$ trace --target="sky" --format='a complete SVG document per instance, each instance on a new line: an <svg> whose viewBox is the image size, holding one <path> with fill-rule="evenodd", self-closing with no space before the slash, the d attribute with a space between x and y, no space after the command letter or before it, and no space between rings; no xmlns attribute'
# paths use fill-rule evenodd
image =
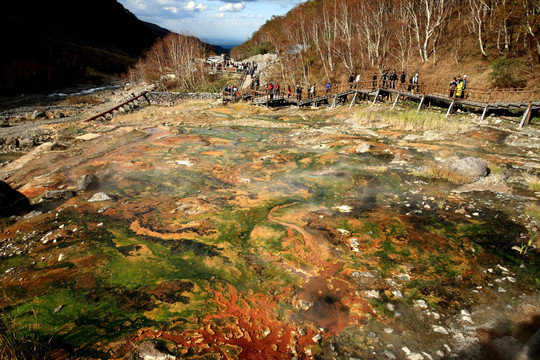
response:
<svg viewBox="0 0 540 360"><path fill-rule="evenodd" d="M245 41L263 24L274 15L284 15L302 0L166 0L118 0L122 5L142 20L153 23L174 32L184 34L196 36L202 40L215 45L237 45Z"/></svg>

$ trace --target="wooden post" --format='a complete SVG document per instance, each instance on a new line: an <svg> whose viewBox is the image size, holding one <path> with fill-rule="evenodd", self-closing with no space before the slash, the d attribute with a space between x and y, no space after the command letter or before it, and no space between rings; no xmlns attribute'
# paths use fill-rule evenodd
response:
<svg viewBox="0 0 540 360"><path fill-rule="evenodd" d="M521 128L526 125L528 125L530 120L531 114L531 110L532 102L530 102L523 116L522 120L520 124L520 128Z"/></svg>
<svg viewBox="0 0 540 360"><path fill-rule="evenodd" d="M483 111L480 121L484 121L486 115L489 107L489 103L488 105L487 103Z"/></svg>
<svg viewBox="0 0 540 360"><path fill-rule="evenodd" d="M455 101L453 98L452 101L450 105L446 114L446 117L450 117L449 116L452 110L455 103Z"/></svg>
<svg viewBox="0 0 540 360"><path fill-rule="evenodd" d="M376 102L378 98L380 90L380 89L381 88L377 89L377 91L375 95L375 97L373 101L372 106L375 105Z"/></svg>
<svg viewBox="0 0 540 360"><path fill-rule="evenodd" d="M425 94L424 96L422 96L420 103L418 107L417 112L420 112L421 109L425 98Z"/></svg>
<svg viewBox="0 0 540 360"><path fill-rule="evenodd" d="M337 93L336 93L334 97L334 99L332 103L331 108L335 108L336 107Z"/></svg>
<svg viewBox="0 0 540 360"><path fill-rule="evenodd" d="M350 105L349 108L351 108L355 105L358 92L358 90L356 90Z"/></svg>
<svg viewBox="0 0 540 360"><path fill-rule="evenodd" d="M144 98L145 98L149 105L151 105L150 99L147 97L147 93L149 92L145 92L142 94Z"/></svg>
<svg viewBox="0 0 540 360"><path fill-rule="evenodd" d="M401 95L401 94L399 91L398 93L393 104L392 108L396 108L394 107L396 106L399 99Z"/></svg>

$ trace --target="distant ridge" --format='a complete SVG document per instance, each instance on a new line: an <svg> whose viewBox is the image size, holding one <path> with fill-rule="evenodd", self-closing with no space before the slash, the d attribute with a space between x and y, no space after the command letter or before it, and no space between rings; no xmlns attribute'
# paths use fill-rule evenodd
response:
<svg viewBox="0 0 540 360"><path fill-rule="evenodd" d="M166 36L169 31L154 24L141 21L115 0L95 0L91 2L81 2L69 0L59 0L43 1L29 0L31 1L7 1L0 4L0 29L3 35L3 55L0 59L0 95L11 95L23 92L37 91L84 82L98 83L106 76L123 72L148 48L159 38Z"/></svg>

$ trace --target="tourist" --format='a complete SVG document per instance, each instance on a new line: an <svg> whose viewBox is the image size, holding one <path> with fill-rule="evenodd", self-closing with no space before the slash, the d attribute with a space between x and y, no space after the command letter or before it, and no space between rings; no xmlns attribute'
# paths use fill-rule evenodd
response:
<svg viewBox="0 0 540 360"><path fill-rule="evenodd" d="M302 97L302 92L303 88L298 85L296 87L296 91L297 101L301 101Z"/></svg>
<svg viewBox="0 0 540 360"><path fill-rule="evenodd" d="M395 89L395 83L397 79L397 76L396 71L394 68L392 72L390 75L390 87L391 89Z"/></svg>
<svg viewBox="0 0 540 360"><path fill-rule="evenodd" d="M349 85L349 89L352 89L353 87L354 77L355 73L353 71L349 76L348 81Z"/></svg>
<svg viewBox="0 0 540 360"><path fill-rule="evenodd" d="M383 89L386 89L388 84L388 71L386 70L384 70L381 76L382 86Z"/></svg>
<svg viewBox="0 0 540 360"><path fill-rule="evenodd" d="M453 98L454 95L457 87L457 79L454 77L452 81L450 83L450 90L449 97L452 98Z"/></svg>
<svg viewBox="0 0 540 360"><path fill-rule="evenodd" d="M411 79L411 90L414 94L415 90L417 93L418 91L419 74L417 72Z"/></svg>
<svg viewBox="0 0 540 360"><path fill-rule="evenodd" d="M373 90L375 90L377 88L378 84L377 78L377 74L375 71L372 78L372 82Z"/></svg>
<svg viewBox="0 0 540 360"><path fill-rule="evenodd" d="M331 88L331 84L332 83L328 82L325 87L325 94L328 94Z"/></svg>
<svg viewBox="0 0 540 360"><path fill-rule="evenodd" d="M406 80L406 75L404 71L403 70L400 76L400 90L404 90L404 84Z"/></svg>
<svg viewBox="0 0 540 360"><path fill-rule="evenodd" d="M463 99L465 97L465 93L467 80L467 75L463 75L462 83L463 82L461 97Z"/></svg>
<svg viewBox="0 0 540 360"><path fill-rule="evenodd" d="M356 88L360 89L360 84L361 78L360 73L356 76L354 88L356 89Z"/></svg>
<svg viewBox="0 0 540 360"><path fill-rule="evenodd" d="M457 83L455 95L456 98L462 98L463 92L463 79L459 76L457 80Z"/></svg>
<svg viewBox="0 0 540 360"><path fill-rule="evenodd" d="M271 82L270 82L267 89L268 89L268 93L270 101L274 100L273 99L274 89L273 83Z"/></svg>
<svg viewBox="0 0 540 360"><path fill-rule="evenodd" d="M311 87L311 92L312 98L314 98L316 94L316 88L314 83Z"/></svg>
<svg viewBox="0 0 540 360"><path fill-rule="evenodd" d="M274 92L276 96L279 96L280 94L280 87L278 83L277 82L274 86Z"/></svg>
<svg viewBox="0 0 540 360"><path fill-rule="evenodd" d="M291 85L287 86L287 94L288 98L291 98L292 94L292 90L290 86Z"/></svg>

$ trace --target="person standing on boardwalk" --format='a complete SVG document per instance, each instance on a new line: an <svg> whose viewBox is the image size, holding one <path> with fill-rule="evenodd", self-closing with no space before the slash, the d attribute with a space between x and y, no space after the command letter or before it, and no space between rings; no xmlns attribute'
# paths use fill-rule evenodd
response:
<svg viewBox="0 0 540 360"><path fill-rule="evenodd" d="M388 86L388 71L386 70L384 70L381 76L382 86L383 89L386 89Z"/></svg>
<svg viewBox="0 0 540 360"><path fill-rule="evenodd" d="M355 73L353 71L349 76L348 81L349 85L349 89L352 89L353 88L354 78Z"/></svg>
<svg viewBox="0 0 540 360"><path fill-rule="evenodd" d="M377 74L375 71L372 78L372 83L373 89L374 91L377 87L378 82L377 79Z"/></svg>
<svg viewBox="0 0 540 360"><path fill-rule="evenodd" d="M411 78L411 83L412 87L411 89L414 93L414 91L418 91L418 88L419 76L417 72L414 77Z"/></svg>
<svg viewBox="0 0 540 360"><path fill-rule="evenodd" d="M316 93L316 89L315 84L313 84L310 89L311 93L311 97L314 98Z"/></svg>
<svg viewBox="0 0 540 360"><path fill-rule="evenodd" d="M273 99L274 89L273 83L271 81L268 86L268 92L270 101L274 100Z"/></svg>
<svg viewBox="0 0 540 360"><path fill-rule="evenodd" d="M395 89L395 83L397 80L397 76L396 71L394 68L392 72L390 75L390 87L391 89Z"/></svg>
<svg viewBox="0 0 540 360"><path fill-rule="evenodd" d="M406 80L406 75L404 71L403 70L400 76L400 90L404 90L404 84Z"/></svg>
<svg viewBox="0 0 540 360"><path fill-rule="evenodd" d="M298 84L296 87L296 89L297 101L301 101L302 95L302 86L301 88Z"/></svg>
<svg viewBox="0 0 540 360"><path fill-rule="evenodd" d="M456 89L455 96L457 98L462 98L463 92L463 80L460 76L459 78L458 76Z"/></svg>
<svg viewBox="0 0 540 360"><path fill-rule="evenodd" d="M328 82L325 87L325 92L327 95L330 90L331 88L331 83L329 82Z"/></svg>
<svg viewBox="0 0 540 360"><path fill-rule="evenodd" d="M291 85L287 86L287 94L288 98L290 98L292 94L292 91L290 86Z"/></svg>
<svg viewBox="0 0 540 360"><path fill-rule="evenodd" d="M452 98L453 98L454 94L456 90L457 85L457 81L455 77L454 77L450 84L450 88L449 97Z"/></svg>
<svg viewBox="0 0 540 360"><path fill-rule="evenodd" d="M463 83L461 96L462 100L465 96L465 94L467 79L467 75L463 75L463 80L462 78Z"/></svg>
<svg viewBox="0 0 540 360"><path fill-rule="evenodd" d="M361 78L360 73L356 76L354 88L356 89L356 88L360 89L360 84Z"/></svg>

